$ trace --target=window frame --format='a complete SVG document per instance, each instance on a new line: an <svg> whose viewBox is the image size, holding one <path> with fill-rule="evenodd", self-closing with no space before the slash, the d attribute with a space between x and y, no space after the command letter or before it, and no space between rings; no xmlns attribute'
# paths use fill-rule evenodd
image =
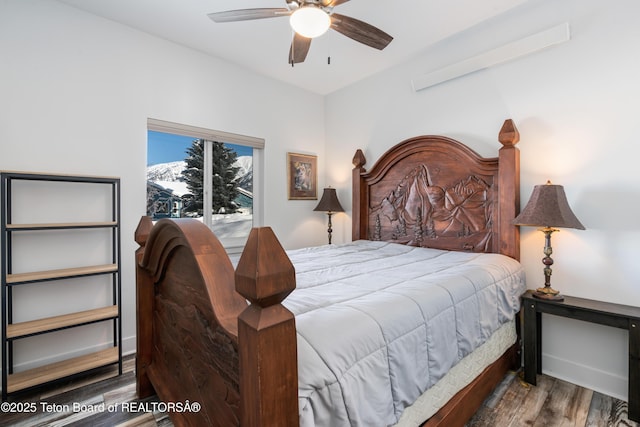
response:
<svg viewBox="0 0 640 427"><path fill-rule="evenodd" d="M246 146L253 148L253 208L252 227L259 227L263 225L264 212L264 186L263 181L265 140L261 138L226 132L150 118L147 118L147 131L154 131L173 134L182 135L194 138ZM224 246L229 253L241 253L243 246L239 245ZM205 218L211 218L212 214L212 207L205 203L203 206L203 213ZM205 144L205 155L210 148L209 144ZM205 181L212 171L205 171ZM205 192L210 191L205 188Z"/></svg>

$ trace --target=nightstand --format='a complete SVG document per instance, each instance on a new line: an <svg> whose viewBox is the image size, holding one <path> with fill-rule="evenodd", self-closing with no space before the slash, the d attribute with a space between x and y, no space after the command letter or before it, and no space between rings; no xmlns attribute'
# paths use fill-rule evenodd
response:
<svg viewBox="0 0 640 427"><path fill-rule="evenodd" d="M539 299L532 296L532 291L528 291L522 296L524 319L523 343L524 347L524 378L526 382L536 386L536 375L542 373L541 357L542 353L541 338L542 333L541 322L541 314L544 313L625 329L629 331L629 374L628 395L629 419L640 423L640 308L568 296L561 302Z"/></svg>

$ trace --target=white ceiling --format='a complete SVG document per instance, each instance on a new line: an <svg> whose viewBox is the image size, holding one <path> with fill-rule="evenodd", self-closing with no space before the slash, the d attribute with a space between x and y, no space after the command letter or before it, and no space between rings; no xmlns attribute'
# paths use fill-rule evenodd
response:
<svg viewBox="0 0 640 427"><path fill-rule="evenodd" d="M362 20L381 29L395 38L383 52L356 42L332 30L313 41L305 62L292 67L287 62L292 33L286 17L227 23L216 23L207 18L208 13L234 9L269 7L286 7L286 0L58 0L69 5L228 61L273 78L278 79L320 94L327 94L413 57L431 45L528 1L526 0L352 0L335 8L335 12Z"/></svg>

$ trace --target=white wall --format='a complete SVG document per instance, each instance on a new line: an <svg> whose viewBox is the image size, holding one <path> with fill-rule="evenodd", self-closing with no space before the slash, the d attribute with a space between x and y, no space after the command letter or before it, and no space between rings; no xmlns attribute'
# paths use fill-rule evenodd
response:
<svg viewBox="0 0 640 427"><path fill-rule="evenodd" d="M552 283L566 294L640 306L640 267L637 262L640 183L635 173L637 149L640 60L636 54L640 33L636 20L640 7L634 0L607 2L592 0L532 0L505 16L431 48L409 62L323 98L256 75L229 64L48 0L11 0L0 2L0 169L122 176L124 325L125 351L134 350L135 316L133 253L133 231L145 209L146 119L150 117L258 137L266 138L265 223L272 226L287 249L325 243L325 216L312 212L315 202L286 200L286 151L319 154L320 186L333 185L346 209L350 209L351 159L356 148L363 148L370 164L396 142L420 134L443 134L462 140L484 156L493 156L499 147L496 135L504 119L513 117L521 133L523 205L534 187L549 178L565 187L569 201L587 231L564 230L553 236L555 266ZM626 396L626 331L544 316L544 371L616 396ZM564 22L571 24L572 41L417 93L411 89L412 78ZM531 289L542 284L542 235L525 227L522 236L522 257ZM334 238L337 243L350 240L350 212L334 215ZM73 343L47 341L53 353L64 353L75 344L82 346L84 337L70 333L64 337ZM23 368L36 362L35 350L26 348L17 361ZM291 111L302 108L309 113L285 122ZM70 308L81 303L70 297ZM45 308L34 307L35 316Z"/></svg>
<svg viewBox="0 0 640 427"><path fill-rule="evenodd" d="M288 201L286 193L286 151L318 155L320 168L324 166L324 101L322 97L257 75L216 59L49 0L10 0L0 2L0 170L13 170L117 176L122 178L122 229L124 352L135 350L134 232L140 217L145 214L146 125L148 117L257 137L265 138L265 224L272 226L286 248L323 244L326 238L323 232L324 216L312 212L316 201ZM74 329L21 345L16 354L18 368L28 367L51 354L62 355L78 347L91 346L86 335L105 334L93 328L84 334ZM87 295L71 293L63 300L70 310L82 308ZM48 301L59 300L61 289L41 287L36 291ZM27 305L21 310L34 318L44 315L48 307ZM71 243L66 241L57 252L44 255L52 258L47 263L63 259ZM39 270L43 258L26 261ZM307 113L291 120L291 112L302 109ZM325 184L320 176L320 188ZM45 352L35 351L47 347Z"/></svg>
<svg viewBox="0 0 640 427"><path fill-rule="evenodd" d="M326 97L327 180L335 185L346 209L350 207L350 171L346 168L356 148L363 148L371 165L386 149L408 137L423 134L444 134L463 141L484 156L494 156L499 146L496 136L505 118L513 118L521 132L522 201L525 205L534 186L549 179L564 186L571 206L588 230L564 230L553 235L554 265L552 284L565 294L640 306L640 265L637 261L640 241L640 181L637 175L640 87L640 58L637 54L640 31L636 21L640 13L640 4L633 0L605 2L595 0L531 1L511 12L431 48L409 62ZM543 371L624 399L627 394L627 331L543 315ZM571 25L571 41L416 93L412 90L411 79L565 22ZM522 261L525 265L529 289L543 285L542 263L543 235L531 227L522 227ZM337 242L350 240L350 216L336 216L335 234Z"/></svg>

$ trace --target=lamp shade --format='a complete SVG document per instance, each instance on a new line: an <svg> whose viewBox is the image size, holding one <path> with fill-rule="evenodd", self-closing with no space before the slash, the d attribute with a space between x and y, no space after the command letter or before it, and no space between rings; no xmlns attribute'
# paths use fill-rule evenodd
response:
<svg viewBox="0 0 640 427"><path fill-rule="evenodd" d="M290 18L290 24L294 31L304 37L309 38L317 37L325 33L329 28L331 24L331 18L325 11L313 5L304 6L294 11Z"/></svg>
<svg viewBox="0 0 640 427"><path fill-rule="evenodd" d="M316 207L315 207L314 211L333 212L345 212L341 205L337 197L336 190L330 187L328 188L324 188L322 197L320 201Z"/></svg>
<svg viewBox="0 0 640 427"><path fill-rule="evenodd" d="M544 185L537 185L535 186L529 201L520 214L513 220L513 224L517 225L550 227L571 228L584 230L585 228L580 222L572 211L568 203L563 186L559 185L554 185L549 181Z"/></svg>

